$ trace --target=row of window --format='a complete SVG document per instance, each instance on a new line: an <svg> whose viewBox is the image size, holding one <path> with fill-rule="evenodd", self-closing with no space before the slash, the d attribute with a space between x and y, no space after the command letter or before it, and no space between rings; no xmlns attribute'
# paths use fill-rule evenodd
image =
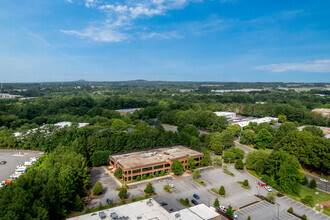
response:
<svg viewBox="0 0 330 220"><path fill-rule="evenodd" d="M139 176L140 176L141 179L143 177L141 175L136 175L132 177L128 176L130 177L125 177L124 180L127 181L134 180ZM167 169L166 168L165 173L168 173L169 171L169 169ZM148 176L151 174L149 173L145 174L144 175ZM152 173L154 176L156 172L153 172L155 173Z"/></svg>

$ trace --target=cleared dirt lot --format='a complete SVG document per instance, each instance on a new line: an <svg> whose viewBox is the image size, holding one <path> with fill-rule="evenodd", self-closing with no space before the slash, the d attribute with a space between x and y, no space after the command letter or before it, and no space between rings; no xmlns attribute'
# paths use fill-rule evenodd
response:
<svg viewBox="0 0 330 220"><path fill-rule="evenodd" d="M38 154L41 152L32 151L16 150L0 150L0 161L4 160L8 162L4 165L0 165L0 181L3 181L10 177L9 176L15 172L15 168L19 165L23 165L25 161L27 161L32 157L38 157L42 156ZM18 152L24 153L24 156L18 156Z"/></svg>

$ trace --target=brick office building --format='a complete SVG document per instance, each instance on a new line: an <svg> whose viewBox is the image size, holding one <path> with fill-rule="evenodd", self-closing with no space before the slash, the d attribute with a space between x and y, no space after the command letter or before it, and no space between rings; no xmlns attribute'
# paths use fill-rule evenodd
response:
<svg viewBox="0 0 330 220"><path fill-rule="evenodd" d="M159 173L162 171L166 172L170 172L172 163L175 160L179 160L183 165L186 170L188 163L189 157L193 156L196 162L196 165L199 165L201 160L203 157L202 153L185 146L177 145L178 146L162 147L139 151L130 152L118 154L114 154L109 156L110 162L110 166L116 169L121 167L122 171L123 180L128 181L136 179L138 175L142 178L144 174L148 176L150 173L154 175L157 171Z"/></svg>

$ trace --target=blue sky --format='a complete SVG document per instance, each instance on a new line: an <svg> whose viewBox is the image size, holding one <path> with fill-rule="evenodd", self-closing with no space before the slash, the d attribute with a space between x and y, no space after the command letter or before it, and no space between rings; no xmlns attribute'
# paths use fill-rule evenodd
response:
<svg viewBox="0 0 330 220"><path fill-rule="evenodd" d="M280 0L276 1L266 0L99 0L2 0L0 8L0 82L68 81L81 79L97 81L111 81L140 79L151 80L190 81L260 81L309 82L330 82L330 0Z"/></svg>

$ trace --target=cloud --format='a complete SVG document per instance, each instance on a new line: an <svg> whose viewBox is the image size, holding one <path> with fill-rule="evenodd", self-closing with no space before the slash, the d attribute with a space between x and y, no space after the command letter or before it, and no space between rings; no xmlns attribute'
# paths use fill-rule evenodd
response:
<svg viewBox="0 0 330 220"><path fill-rule="evenodd" d="M307 72L330 73L330 60L324 59L326 60L318 60L308 61L300 63L287 63L273 64L257 66L254 68L257 70L262 70L274 72L298 71Z"/></svg>
<svg viewBox="0 0 330 220"><path fill-rule="evenodd" d="M128 31L136 31L136 33L142 32L138 30L145 28L134 24L137 19L145 19L157 16L164 16L170 10L180 9L192 2L201 2L201 0L135 0L131 0L115 1L110 4L105 2L105 0L85 0L85 7L95 10L98 10L104 14L104 19L100 21L95 22L84 29L80 30L61 30L62 33L78 36L84 38L88 38L95 41L108 42L117 42L125 40L134 35ZM162 33L150 32L151 33L138 34L134 34L144 39L155 37L166 39L171 38L180 38L179 34L172 32L166 32ZM96 27L95 23L99 23ZM73 0L66 0L71 1Z"/></svg>

